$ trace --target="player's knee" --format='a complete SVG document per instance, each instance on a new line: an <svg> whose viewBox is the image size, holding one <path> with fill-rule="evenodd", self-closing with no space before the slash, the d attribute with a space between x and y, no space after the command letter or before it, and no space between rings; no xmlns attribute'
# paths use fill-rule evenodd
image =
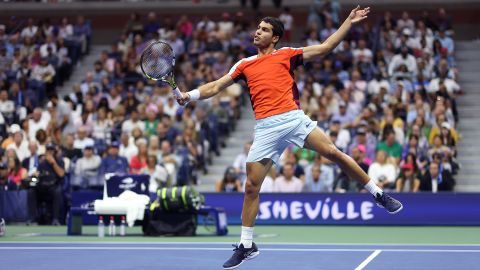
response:
<svg viewBox="0 0 480 270"><path fill-rule="evenodd" d="M253 180L249 178L248 177L246 182L245 189L245 195L248 196L255 196L259 193L261 186L258 182Z"/></svg>

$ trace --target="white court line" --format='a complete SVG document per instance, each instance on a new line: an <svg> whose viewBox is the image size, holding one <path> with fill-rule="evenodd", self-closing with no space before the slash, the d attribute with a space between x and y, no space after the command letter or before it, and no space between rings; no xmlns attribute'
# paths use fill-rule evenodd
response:
<svg viewBox="0 0 480 270"><path fill-rule="evenodd" d="M161 242L147 242L107 241L81 241L77 242L63 241L0 241L0 245L5 244L69 244L69 246L76 245L83 245L87 244L96 245L119 245L117 244L126 245L229 245L233 242ZM443 247L480 247L480 244L458 244L428 243L424 244L412 243L413 244L403 243L399 244L395 243L300 243L278 242L262 242L262 245L283 246L287 245L288 246L378 246L407 246L420 247L424 246Z"/></svg>
<svg viewBox="0 0 480 270"><path fill-rule="evenodd" d="M0 250L164 250L200 251L231 251L231 248L222 248L200 247L117 247L107 246L103 247L99 246L85 247L59 246L55 247L43 246L7 247L0 246ZM349 249L345 248L341 249L323 248L314 248L310 249L306 248L262 248L261 251L286 252L371 252L377 250L371 249ZM480 253L480 250L472 250L466 249L460 250L438 249L382 249L383 252L396 252L441 253Z"/></svg>
<svg viewBox="0 0 480 270"><path fill-rule="evenodd" d="M361 270L365 268L372 260L382 252L381 250L375 250L372 254L363 261L360 265L355 268L355 270Z"/></svg>

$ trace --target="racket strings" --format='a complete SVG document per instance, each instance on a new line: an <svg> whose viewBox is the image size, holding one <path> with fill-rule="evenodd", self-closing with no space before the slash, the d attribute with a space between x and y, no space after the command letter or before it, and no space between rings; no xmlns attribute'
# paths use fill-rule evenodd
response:
<svg viewBox="0 0 480 270"><path fill-rule="evenodd" d="M172 72L174 63L174 53L170 46L166 44L162 43L154 43L149 46L143 53L142 62L142 67L147 76L158 79L164 77Z"/></svg>

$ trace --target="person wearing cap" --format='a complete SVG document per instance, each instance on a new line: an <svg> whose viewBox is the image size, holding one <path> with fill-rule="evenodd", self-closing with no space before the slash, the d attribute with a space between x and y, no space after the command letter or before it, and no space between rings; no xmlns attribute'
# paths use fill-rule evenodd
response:
<svg viewBox="0 0 480 270"><path fill-rule="evenodd" d="M65 173L63 158L58 157L57 152L57 146L51 143L46 145L46 153L40 159L38 167L38 183L36 187L36 206L40 205L41 202L53 200L50 210L52 214L52 225L59 225L60 211L62 196L62 184Z"/></svg>
<svg viewBox="0 0 480 270"><path fill-rule="evenodd" d="M108 173L123 174L127 174L129 171L129 164L126 158L119 155L119 151L120 143L117 141L113 141L110 145L107 152L107 156L103 158L100 166L99 173L99 177L104 177L104 175Z"/></svg>
<svg viewBox="0 0 480 270"><path fill-rule="evenodd" d="M420 185L420 181L418 177L418 175L415 164L411 163L405 163L401 166L401 170L398 177L396 181L396 192L418 192Z"/></svg>
<svg viewBox="0 0 480 270"><path fill-rule="evenodd" d="M88 144L90 145L86 145L83 151L83 157L78 160L75 165L74 171L74 175L71 183L74 188L94 188L103 187L99 180L99 168L102 161L100 157L94 153L94 148L93 144Z"/></svg>

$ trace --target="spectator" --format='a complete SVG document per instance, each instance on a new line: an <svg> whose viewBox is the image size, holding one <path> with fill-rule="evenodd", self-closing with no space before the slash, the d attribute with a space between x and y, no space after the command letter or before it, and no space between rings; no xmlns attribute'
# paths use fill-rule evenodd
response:
<svg viewBox="0 0 480 270"><path fill-rule="evenodd" d="M8 167L6 163L0 161L0 192L2 192L10 189L8 177Z"/></svg>
<svg viewBox="0 0 480 270"><path fill-rule="evenodd" d="M135 174L139 174L141 171L147 167L148 151L147 141L143 138L140 139L135 142L138 148L138 152L137 155L133 156L130 161L130 167L131 173Z"/></svg>
<svg viewBox="0 0 480 270"><path fill-rule="evenodd" d="M431 162L429 168L427 172L421 180L420 187L420 191L426 191L436 193L439 191L452 191L454 187L455 182L451 175L449 171L442 170L438 162Z"/></svg>
<svg viewBox="0 0 480 270"><path fill-rule="evenodd" d="M69 134L65 136L65 139L64 144L62 148L62 151L65 157L69 158L70 160L75 161L82 156L82 149L77 148L76 149L74 144L75 142L75 138L73 134Z"/></svg>
<svg viewBox="0 0 480 270"><path fill-rule="evenodd" d="M216 192L241 192L242 190L242 185L237 173L236 172L235 168L231 166L226 169L226 170L222 179L216 182L216 186L215 188Z"/></svg>
<svg viewBox="0 0 480 270"><path fill-rule="evenodd" d="M387 129L384 133L383 137L385 139L378 143L377 147L377 151L383 151L387 153L388 157L392 157L398 160L400 159L402 152L402 147L396 140L394 131L390 129Z"/></svg>
<svg viewBox="0 0 480 270"><path fill-rule="evenodd" d="M102 161L100 157L94 153L94 146L90 144L85 146L83 152L83 157L78 160L75 165L74 173L72 182L72 186L83 189L88 188L99 188L103 187L103 183L99 178L99 171L100 165Z"/></svg>
<svg viewBox="0 0 480 270"><path fill-rule="evenodd" d="M85 127L80 127L78 128L77 137L74 142L74 148L82 150L88 145L94 145L94 141L92 138L88 137L87 131Z"/></svg>
<svg viewBox="0 0 480 270"><path fill-rule="evenodd" d="M60 212L62 197L62 193L61 188L63 179L65 175L64 164L63 160L57 156L57 149L55 145L49 144L46 148L46 152L44 156L40 158L38 169L39 177L39 181L36 187L36 200L31 201L36 205L30 209L36 208L42 202L51 202L52 221L52 225L60 225L59 219L60 217Z"/></svg>
<svg viewBox="0 0 480 270"><path fill-rule="evenodd" d="M377 153L376 161L370 165L368 171L368 175L379 187L383 189L387 189L391 187L395 182L397 175L396 168L394 164L387 163L387 153L380 149Z"/></svg>
<svg viewBox="0 0 480 270"><path fill-rule="evenodd" d="M396 192L405 192L403 191L412 192L418 192L420 184L420 182L416 168L416 165L412 163L406 163L402 165L401 170L398 177L396 181Z"/></svg>
<svg viewBox="0 0 480 270"><path fill-rule="evenodd" d="M172 152L172 147L169 141L165 140L161 142L161 152L158 157L158 161L167 169L168 173L171 177L171 183L172 185L176 185L176 181L177 171L178 167L180 167L180 157L176 154Z"/></svg>
<svg viewBox="0 0 480 270"><path fill-rule="evenodd" d="M28 134L28 138L31 139L35 139L36 134L38 130L43 129L41 130L46 130L48 125L49 119L48 114L44 113L43 114L43 109L39 107L38 107L34 109L34 110L31 117L28 121L29 130Z"/></svg>
<svg viewBox="0 0 480 270"><path fill-rule="evenodd" d="M291 34L292 32L294 19L290 12L290 8L288 7L284 7L284 9L282 13L280 14L279 18L282 22L284 25L284 34L283 38L286 42L290 42L291 40Z"/></svg>
<svg viewBox="0 0 480 270"><path fill-rule="evenodd" d="M168 172L165 167L158 163L156 155L148 155L147 162L147 166L140 171L141 174L146 174L150 176L149 189L150 193L156 193L158 189L169 186L169 176Z"/></svg>
<svg viewBox="0 0 480 270"><path fill-rule="evenodd" d="M18 129L14 126L11 131L13 135L13 143L9 145L8 145L7 149L13 149L15 152L17 156L21 163L26 157L30 156L30 153L28 147L28 141L24 139L23 131L18 128Z"/></svg>
<svg viewBox="0 0 480 270"><path fill-rule="evenodd" d="M26 169L21 166L21 163L18 158L8 158L7 160L8 172L9 170L8 178L9 182L13 184L19 188L22 182L22 181L26 179L28 175Z"/></svg>
<svg viewBox="0 0 480 270"><path fill-rule="evenodd" d="M22 167L26 169L29 177L38 175L38 168L39 164L40 156L38 153L38 147L37 142L33 139L31 140L30 140L28 144L28 148L30 153L30 156L26 158L22 161Z"/></svg>
<svg viewBox="0 0 480 270"><path fill-rule="evenodd" d="M142 132L145 130L145 126L144 122L140 120L139 113L136 109L131 112L130 119L126 120L122 125L122 132L125 133L132 134L132 132L135 127L139 128Z"/></svg>
<svg viewBox="0 0 480 270"><path fill-rule="evenodd" d="M110 144L107 155L102 160L99 171L99 177L103 177L107 174L125 174L129 172L129 164L125 157L119 156L119 148L120 144L116 140Z"/></svg>
<svg viewBox="0 0 480 270"><path fill-rule="evenodd" d="M314 164L311 168L311 179L306 178L305 183L303 187L303 192L332 192L333 188L334 176L333 170L327 166L323 166L319 164Z"/></svg>
<svg viewBox="0 0 480 270"><path fill-rule="evenodd" d="M128 133L122 133L121 138L121 142L119 150L119 155L126 158L127 160L131 160L132 157L137 155L138 153L138 148L133 141L133 140Z"/></svg>
<svg viewBox="0 0 480 270"><path fill-rule="evenodd" d="M296 193L301 192L304 184L303 183L300 179L294 176L294 164L290 163L286 163L283 167L283 173L274 180L274 187L273 191L275 192L290 193Z"/></svg>
<svg viewBox="0 0 480 270"><path fill-rule="evenodd" d="M349 192L354 192L363 191L364 187L356 179L352 179L342 170L338 176L333 185L335 191L340 193ZM365 158L365 152L363 148L359 145L358 147L352 149L351 157L360 167L365 173L369 173L369 165L364 162Z"/></svg>
<svg viewBox="0 0 480 270"><path fill-rule="evenodd" d="M408 47L402 46L400 49L400 54L396 54L391 60L389 65L388 72L390 76L406 75L411 77L415 77L417 73L417 64L414 56L409 53Z"/></svg>

